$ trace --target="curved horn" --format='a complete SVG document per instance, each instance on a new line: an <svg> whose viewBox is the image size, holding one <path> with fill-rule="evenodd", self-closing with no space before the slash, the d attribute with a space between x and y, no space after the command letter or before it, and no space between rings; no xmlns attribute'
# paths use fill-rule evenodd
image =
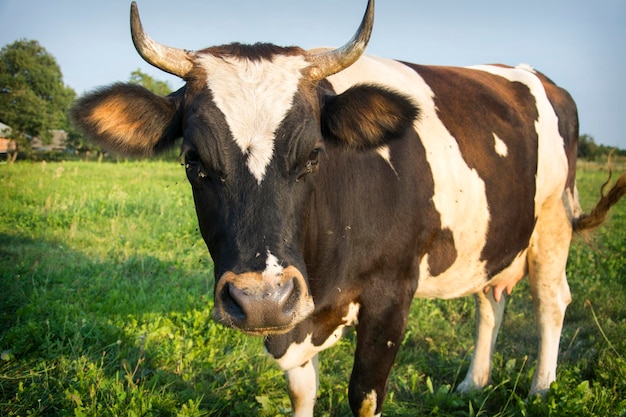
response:
<svg viewBox="0 0 626 417"><path fill-rule="evenodd" d="M371 35L374 21L374 0L368 0L368 5L359 28L351 40L343 46L334 50L310 55L308 59L312 64L310 75L313 80L320 80L339 72L351 65L363 54Z"/></svg>
<svg viewBox="0 0 626 417"><path fill-rule="evenodd" d="M190 71L193 65L190 59L188 52L184 50L170 47L156 42L149 37L144 31L140 20L137 6L135 0L131 4L131 20L130 18L132 40L137 51L144 60L150 64L164 71L182 78Z"/></svg>

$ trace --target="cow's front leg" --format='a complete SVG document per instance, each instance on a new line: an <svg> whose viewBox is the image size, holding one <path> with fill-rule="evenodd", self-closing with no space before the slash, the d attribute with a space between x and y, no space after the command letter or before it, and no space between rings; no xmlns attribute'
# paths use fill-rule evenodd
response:
<svg viewBox="0 0 626 417"><path fill-rule="evenodd" d="M285 372L288 391L292 406L293 417L313 417L314 404L316 400L319 381L318 372L318 358L317 354L320 350L320 346L315 346L312 342L312 334L301 327L294 332L284 335L268 336L265 340L265 345L268 353Z"/></svg>
<svg viewBox="0 0 626 417"><path fill-rule="evenodd" d="M346 326L353 323L348 319L358 313L358 306L350 305L336 311L336 321L328 327L320 326L316 321L307 321L288 334L268 336L265 341L265 345L268 352L285 372L289 395L292 405L293 417L312 417L319 384L318 367L318 352L326 349L335 344L341 337Z"/></svg>
<svg viewBox="0 0 626 417"><path fill-rule="evenodd" d="M362 306L357 327L357 344L354 363L349 388L349 398L352 411L355 416L364 417L380 416L386 392L388 376L403 338L411 299L403 295L399 297L394 296L386 297L380 297L375 301ZM387 305L375 305L380 303L387 303Z"/></svg>
<svg viewBox="0 0 626 417"><path fill-rule="evenodd" d="M318 354L301 365L286 371L286 376L288 391L291 402L294 417L309 417L313 416L313 412L319 386L318 363Z"/></svg>

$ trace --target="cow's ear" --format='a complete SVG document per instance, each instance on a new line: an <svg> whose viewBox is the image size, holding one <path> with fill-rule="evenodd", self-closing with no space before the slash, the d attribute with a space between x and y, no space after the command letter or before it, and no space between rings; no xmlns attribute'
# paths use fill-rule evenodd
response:
<svg viewBox="0 0 626 417"><path fill-rule="evenodd" d="M115 84L85 95L76 102L70 112L71 118L75 125L80 129L90 138L105 149L124 155L133 156L147 156L169 149L182 134L179 109L180 105L181 90L166 97L159 96L138 85L132 84Z"/></svg>
<svg viewBox="0 0 626 417"><path fill-rule="evenodd" d="M386 88L374 85L357 85L338 95L326 97L322 106L321 119L321 130L325 139L334 142L351 149L372 149L383 145L389 141L399 137L411 127L418 116L419 110L416 104L410 99L404 95Z"/></svg>

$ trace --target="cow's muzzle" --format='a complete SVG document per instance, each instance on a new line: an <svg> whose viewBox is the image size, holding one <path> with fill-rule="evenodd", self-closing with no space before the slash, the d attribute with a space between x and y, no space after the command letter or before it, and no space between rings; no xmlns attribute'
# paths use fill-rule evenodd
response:
<svg viewBox="0 0 626 417"><path fill-rule="evenodd" d="M239 274L227 272L221 276L216 287L213 317L215 321L250 334L261 335L278 334L287 332L307 317L313 311L314 305L303 275L297 268L290 266L283 269L280 274L268 277L261 272L251 272Z"/></svg>

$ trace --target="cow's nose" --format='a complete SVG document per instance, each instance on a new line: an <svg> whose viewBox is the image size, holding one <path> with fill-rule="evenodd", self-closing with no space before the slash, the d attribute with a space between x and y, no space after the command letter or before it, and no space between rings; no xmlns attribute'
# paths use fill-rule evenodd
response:
<svg viewBox="0 0 626 417"><path fill-rule="evenodd" d="M269 277L260 272L251 272L240 274L228 272L221 277L216 288L213 317L217 321L228 326L237 328L247 333L267 335L286 332L309 315L313 309L313 301L309 294L305 280L301 272L297 268L289 266L283 269L279 274Z"/></svg>
<svg viewBox="0 0 626 417"><path fill-rule="evenodd" d="M294 278L284 283L279 282L272 286L267 285L260 292L250 291L247 287L241 288L231 282L228 283L229 294L238 307L240 307L244 315L262 316L264 312L273 313L273 311L282 312L284 316L289 316L292 309L290 301L294 290Z"/></svg>

